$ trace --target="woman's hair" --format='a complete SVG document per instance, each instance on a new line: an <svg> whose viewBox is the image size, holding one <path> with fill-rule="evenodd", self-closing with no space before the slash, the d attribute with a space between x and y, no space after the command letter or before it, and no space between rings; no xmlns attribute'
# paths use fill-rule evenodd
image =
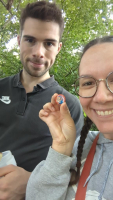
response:
<svg viewBox="0 0 113 200"><path fill-rule="evenodd" d="M91 128L92 122L87 116L85 119L84 125L82 129L80 139L78 144L77 153L76 157L77 157L76 171L73 169L69 170L71 171L71 175L70 184L68 185L72 185L77 183L79 179L80 175L81 160L83 149L83 148L85 141L86 138L90 128Z"/></svg>
<svg viewBox="0 0 113 200"><path fill-rule="evenodd" d="M82 58L86 51L91 47L97 44L99 44L109 42L113 42L113 35L109 35L111 36L105 36L101 38L97 38L93 40L92 40L87 44L86 45L83 50L81 58Z"/></svg>
<svg viewBox="0 0 113 200"><path fill-rule="evenodd" d="M54 22L58 24L59 26L60 34L59 32L60 38L61 39L63 33L64 27L64 21L62 15L62 11L56 4L52 2L51 4L51 2L43 1L39 1L32 3L28 3L27 5L22 11L20 18L20 32L21 34L24 27L24 24L27 18L32 18L44 21L50 22Z"/></svg>
<svg viewBox="0 0 113 200"><path fill-rule="evenodd" d="M82 154L85 141L85 140L90 129L93 122L87 117L85 118L85 122L81 132L80 139L78 144L77 153L76 158L77 156L76 171L73 169L69 170L71 171L71 177L69 185L72 185L77 183L80 177L80 173L81 161ZM83 52L81 58L82 58L86 51L91 47L97 44L99 44L109 42L113 42L113 36L104 36L106 37L98 38L97 38L91 41L87 44L86 45L83 50Z"/></svg>

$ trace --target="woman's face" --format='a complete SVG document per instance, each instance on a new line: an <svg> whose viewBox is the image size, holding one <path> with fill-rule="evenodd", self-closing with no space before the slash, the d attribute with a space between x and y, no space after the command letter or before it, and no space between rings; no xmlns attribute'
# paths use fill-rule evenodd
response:
<svg viewBox="0 0 113 200"><path fill-rule="evenodd" d="M99 83L97 91L94 97L88 98L84 98L80 97L80 101L85 113L95 124L99 130L99 131L103 133L106 138L111 139L113 140L113 94L107 89L105 81L104 81L99 82ZM89 75L93 77L98 80L99 79L106 79L107 75L111 72L113 71L113 43L101 43L103 44L98 44L91 47L86 51L81 60L80 66L79 69L79 75Z"/></svg>

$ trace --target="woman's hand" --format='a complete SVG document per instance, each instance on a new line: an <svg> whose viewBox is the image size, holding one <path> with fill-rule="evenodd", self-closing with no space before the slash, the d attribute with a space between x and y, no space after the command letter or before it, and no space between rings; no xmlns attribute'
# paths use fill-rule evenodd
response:
<svg viewBox="0 0 113 200"><path fill-rule="evenodd" d="M70 156L72 151L76 136L76 132L75 125L73 119L72 119L68 108L65 102L63 104L59 105L55 102L56 96L59 94L54 94L52 97L51 102L44 105L42 110L40 110L39 115L40 119L41 119L47 124L49 128L53 139L52 148L58 152L65 155Z"/></svg>

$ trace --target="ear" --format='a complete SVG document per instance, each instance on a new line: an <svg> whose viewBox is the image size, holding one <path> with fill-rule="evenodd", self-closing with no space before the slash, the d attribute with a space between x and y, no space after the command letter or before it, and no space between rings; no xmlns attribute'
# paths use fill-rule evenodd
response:
<svg viewBox="0 0 113 200"><path fill-rule="evenodd" d="M17 38L18 46L20 46L20 42L21 38L20 35L17 35Z"/></svg>
<svg viewBox="0 0 113 200"><path fill-rule="evenodd" d="M62 42L59 42L57 54L60 52L62 46Z"/></svg>

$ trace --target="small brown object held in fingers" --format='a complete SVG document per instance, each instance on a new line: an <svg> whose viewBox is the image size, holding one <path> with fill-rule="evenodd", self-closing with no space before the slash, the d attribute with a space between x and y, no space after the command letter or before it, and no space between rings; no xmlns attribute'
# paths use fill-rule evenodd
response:
<svg viewBox="0 0 113 200"><path fill-rule="evenodd" d="M0 162L2 158L2 153L0 151Z"/></svg>

